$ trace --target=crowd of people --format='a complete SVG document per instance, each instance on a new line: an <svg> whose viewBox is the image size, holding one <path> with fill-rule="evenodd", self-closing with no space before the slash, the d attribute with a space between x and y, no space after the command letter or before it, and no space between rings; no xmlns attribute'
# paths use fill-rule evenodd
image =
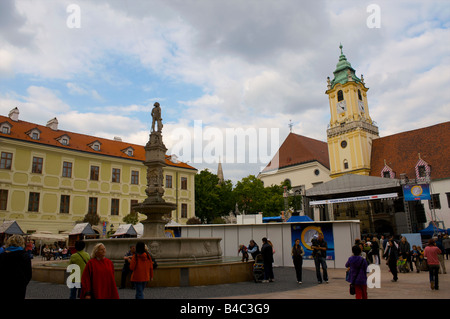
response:
<svg viewBox="0 0 450 319"><path fill-rule="evenodd" d="M390 238L371 236L361 239L356 239L352 248L352 255L348 260L345 266L347 270L346 280L351 284L351 292L359 299L367 299L367 269L370 264L380 265L384 259L393 277L392 282L398 282L398 273L429 271L430 289L439 290L439 274L446 274L446 270L444 258L450 254L450 238L446 235L430 238L423 250L420 244L411 246L406 237ZM115 299L119 298L118 290L115 281L113 262L106 257L106 246L100 243L95 246L91 254L84 251L86 245L82 240L75 243L76 252L69 256L63 247L53 247L53 251L46 245L42 248L43 254L52 252L53 258L70 258L70 263L79 266L81 276L76 285L70 289L69 298L96 299ZM0 274L10 274L6 276L0 276L0 285L6 289L0 289L0 297L7 299L24 299L27 285L31 279L31 261L35 247L33 242L26 240L22 235L12 235L0 249ZM147 247L143 242L139 242L134 246L133 244L125 255L120 288L125 288L129 276L133 288L136 292L136 299L144 299L144 289L153 278L153 271L157 266L156 262L149 252ZM264 282L274 282L274 276L273 267L275 251L273 243L267 238L263 237L261 249L255 241L251 240L248 246L240 245L239 251L242 255L242 261L248 261L249 255L255 260L260 256L264 266ZM322 233L312 239L311 248L318 283L328 282L328 275L326 262L328 245ZM302 266L305 253L299 239L296 239L291 252L297 283L302 284Z"/></svg>
<svg viewBox="0 0 450 319"><path fill-rule="evenodd" d="M91 254L85 253L85 241L76 241L75 246L75 253L71 255L65 251L65 246L51 249L46 244L42 249L44 257L51 253L54 259L70 258L69 264L78 266L80 277L73 276L68 295L70 299L118 299L119 295L115 280L114 267L113 262L106 257L106 247L101 242L94 246ZM32 277L32 263L33 253L32 242L27 240L22 236L17 234L9 237L0 250L0 295L0 299L13 300L25 299L27 287ZM144 242L138 241L126 255L126 271L124 279L131 272L131 281L136 292L135 299L144 299L144 290L148 282L153 280L153 270L156 266L156 262L149 252Z"/></svg>
<svg viewBox="0 0 450 319"><path fill-rule="evenodd" d="M354 285L356 298L361 299L367 299L367 282L366 277L368 265L372 263L379 265L383 257L392 276L392 282L398 282L398 273L405 273L412 272L429 271L430 288L433 290L439 290L439 273L446 274L446 268L444 259L450 252L450 237L446 234L429 239L424 248L420 245L411 245L405 236L401 236L398 240L394 237L386 238L382 235L380 239L376 237L366 237L366 240L357 239L352 249L353 254L346 263L347 271L347 281ZM357 269L356 264L359 265Z"/></svg>

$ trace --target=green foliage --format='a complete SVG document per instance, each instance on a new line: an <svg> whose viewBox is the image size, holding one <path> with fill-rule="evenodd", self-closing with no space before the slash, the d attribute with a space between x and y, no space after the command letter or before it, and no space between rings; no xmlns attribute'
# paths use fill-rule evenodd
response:
<svg viewBox="0 0 450 319"><path fill-rule="evenodd" d="M196 175L195 185L196 211L196 215L203 223L223 223L222 216L225 216L235 209L237 203L239 211L248 214L255 214L262 212L265 217L281 215L281 211L285 211L289 208L299 209L301 204L301 196L290 196L286 198L283 196L285 187L288 192L292 186L286 181L279 185L264 186L263 182L254 175L250 175L237 182L235 188L229 180L219 184L218 176L205 169Z"/></svg>
<svg viewBox="0 0 450 319"><path fill-rule="evenodd" d="M87 222L88 223L91 225L98 225L100 221L100 217L97 213L93 214L91 213L87 213L84 217L84 218L82 222L85 223Z"/></svg>
<svg viewBox="0 0 450 319"><path fill-rule="evenodd" d="M136 213L131 213L123 217L122 221L126 224L130 224L135 225L140 222L139 221L138 214Z"/></svg>
<svg viewBox="0 0 450 319"><path fill-rule="evenodd" d="M195 176L195 196L196 216L201 219L202 222L210 223L217 217L228 215L230 211L234 209L235 202L233 198L232 184L231 181L226 181L220 184L218 177L206 169L203 170Z"/></svg>

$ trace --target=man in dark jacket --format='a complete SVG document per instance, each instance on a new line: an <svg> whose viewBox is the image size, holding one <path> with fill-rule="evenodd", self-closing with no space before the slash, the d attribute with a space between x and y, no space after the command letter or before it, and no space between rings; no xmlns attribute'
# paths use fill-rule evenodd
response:
<svg viewBox="0 0 450 319"><path fill-rule="evenodd" d="M384 256L387 260L387 264L393 276L392 282L397 282L398 278L397 262L399 254L398 251L395 241L392 238L388 243L388 247Z"/></svg>
<svg viewBox="0 0 450 319"><path fill-rule="evenodd" d="M273 255L273 247L269 244L268 239L264 237L262 240L263 244L261 248L261 253L263 258L264 270L264 278L263 282L273 282L274 280L273 267L272 263L274 262Z"/></svg>
<svg viewBox="0 0 450 319"><path fill-rule="evenodd" d="M313 251L312 254L314 259L317 279L319 284L323 283L322 282L322 276L320 271L320 267L322 267L323 275L323 280L328 284L328 277L326 259L327 243L324 239L323 233L319 233L317 238L312 239L311 247Z"/></svg>

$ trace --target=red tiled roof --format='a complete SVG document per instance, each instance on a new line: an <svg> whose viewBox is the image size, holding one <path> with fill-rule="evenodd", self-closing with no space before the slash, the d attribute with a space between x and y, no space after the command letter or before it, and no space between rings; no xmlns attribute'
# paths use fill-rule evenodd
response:
<svg viewBox="0 0 450 319"><path fill-rule="evenodd" d="M431 168L431 180L446 178L450 178L450 122L447 122L415 130L400 133L380 138L373 140L371 158L371 176L381 176L381 172L385 166L385 162L396 174L395 178L400 178L400 174L405 173L410 180L416 178L415 167L419 160L419 153L421 159L425 161Z"/></svg>
<svg viewBox="0 0 450 319"><path fill-rule="evenodd" d="M24 141L67 149L95 154L115 157L132 160L145 161L145 151L144 146L129 143L121 141L113 140L92 136L60 130L53 130L49 127L19 120L20 121L14 121L7 117L0 115L0 124L7 122L12 126L9 134L5 134L0 131L0 137L9 138ZM166 155L166 164L169 166L195 170L197 169L183 162L174 163L170 160L170 156ZM36 128L40 131L40 136L39 140L32 139L27 133ZM63 145L57 140L65 134L70 138L69 145ZM100 151L95 151L90 145L97 140L101 144ZM123 151L130 147L133 147L133 156L128 155Z"/></svg>
<svg viewBox="0 0 450 319"><path fill-rule="evenodd" d="M329 169L329 156L327 143L293 133L290 133L287 137L270 163L264 168L263 172L290 166L303 164L308 162L317 161ZM278 163L275 159L279 159Z"/></svg>

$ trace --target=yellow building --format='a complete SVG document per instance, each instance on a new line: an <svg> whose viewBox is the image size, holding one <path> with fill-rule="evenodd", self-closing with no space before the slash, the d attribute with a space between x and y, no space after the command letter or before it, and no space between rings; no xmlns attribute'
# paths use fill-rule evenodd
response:
<svg viewBox="0 0 450 319"><path fill-rule="evenodd" d="M16 107L10 112L8 117L0 116L0 220L16 220L24 232L47 231L58 233L71 230L77 221L82 220L87 213L97 213L101 221L94 229L102 235L104 223L107 231L117 228L124 217L130 213L132 204L143 201L146 197L147 172L143 163L145 159L144 146L127 143L117 138L112 140L60 130L56 118L52 119L45 126L19 120L19 111ZM166 167L164 168L166 201L177 204L177 209L172 212L172 220L182 224L195 215L195 192L194 183L197 170L193 167L166 156Z"/></svg>
<svg viewBox="0 0 450 319"><path fill-rule="evenodd" d="M372 140L379 137L378 127L374 123L370 117L367 96L368 88L365 87L363 76L359 78L355 75L355 71L347 60L342 51L342 45L340 45L341 53L335 72L333 81L328 78L328 88L326 93L329 97L330 112L331 116L329 127L327 130L327 137L330 165L330 177L335 178L350 173L364 175L369 175L371 168L370 163L372 144Z"/></svg>

